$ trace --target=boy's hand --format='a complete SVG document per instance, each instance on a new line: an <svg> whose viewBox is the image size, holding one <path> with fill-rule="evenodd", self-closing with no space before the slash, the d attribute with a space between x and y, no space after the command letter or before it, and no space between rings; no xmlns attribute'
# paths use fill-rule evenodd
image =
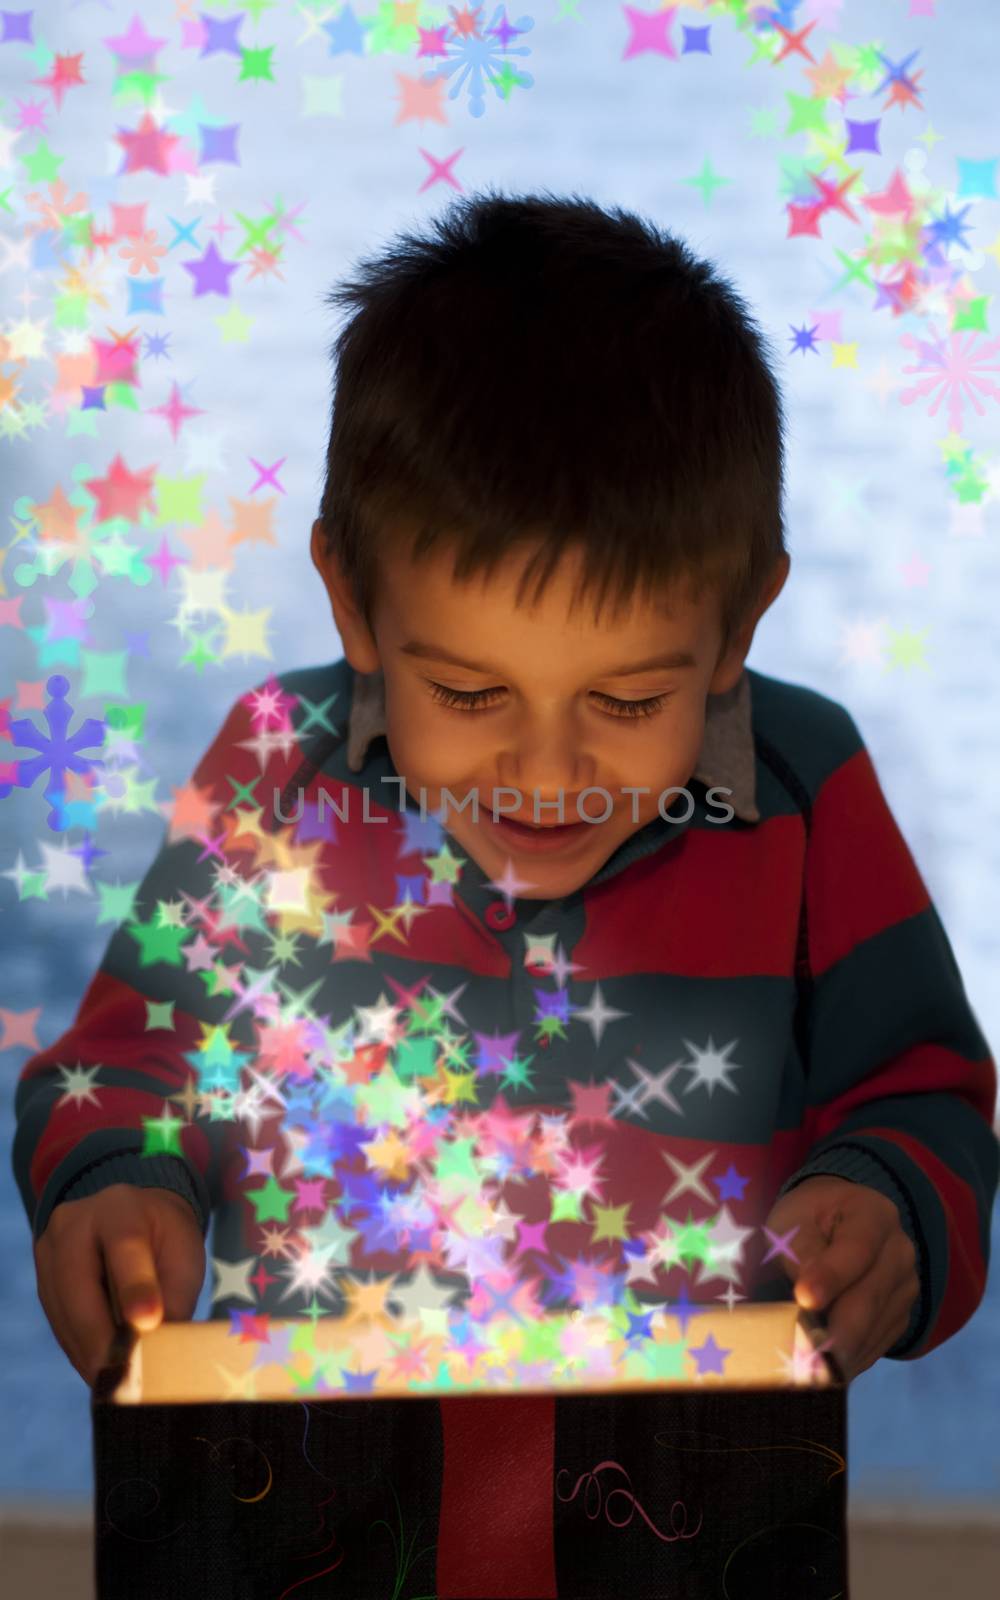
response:
<svg viewBox="0 0 1000 1600"><path fill-rule="evenodd" d="M901 1223L895 1203L876 1189L829 1175L806 1178L776 1202L764 1224L777 1239L785 1238L780 1262L795 1286L795 1298L803 1308L826 1311L833 1351L848 1382L869 1367L903 1335L920 1288L915 1250Z"/></svg>
<svg viewBox="0 0 1000 1600"><path fill-rule="evenodd" d="M150 1331L162 1321L191 1320L205 1274L205 1249L200 1226L188 1200L171 1190L114 1183L95 1195L58 1203L34 1249L39 1299L60 1346L88 1386L92 1386L110 1347L116 1314L140 1331Z"/></svg>

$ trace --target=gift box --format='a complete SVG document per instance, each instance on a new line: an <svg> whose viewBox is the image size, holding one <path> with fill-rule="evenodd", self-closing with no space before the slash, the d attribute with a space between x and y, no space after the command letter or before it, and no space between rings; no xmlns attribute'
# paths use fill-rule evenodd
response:
<svg viewBox="0 0 1000 1600"><path fill-rule="evenodd" d="M699 1308L680 1331L668 1308L638 1334L644 1350L607 1338L607 1318L578 1311L547 1326L510 1330L474 1356L439 1323L393 1346L393 1360L372 1361L369 1323L331 1317L290 1321L167 1323L144 1335L118 1325L107 1363L92 1391L97 1600L311 1600L334 1595L359 1600L625 1600L750 1600L833 1600L847 1595L845 1388L820 1317L784 1300ZM532 1366L519 1359L529 1347L564 1355Z"/></svg>

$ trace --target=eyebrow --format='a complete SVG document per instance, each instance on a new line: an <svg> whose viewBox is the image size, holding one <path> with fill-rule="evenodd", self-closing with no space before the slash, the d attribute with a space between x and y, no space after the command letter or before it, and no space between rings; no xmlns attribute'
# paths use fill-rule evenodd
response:
<svg viewBox="0 0 1000 1600"><path fill-rule="evenodd" d="M666 653L607 668L595 676L608 677L622 677L636 674L652 669L664 669L668 670L697 667L697 662L690 652L681 651ZM503 671L487 663L466 660L441 647L415 639L407 640L400 648L401 653L422 659L445 662L458 667L486 674L493 674L499 677L505 676Z"/></svg>

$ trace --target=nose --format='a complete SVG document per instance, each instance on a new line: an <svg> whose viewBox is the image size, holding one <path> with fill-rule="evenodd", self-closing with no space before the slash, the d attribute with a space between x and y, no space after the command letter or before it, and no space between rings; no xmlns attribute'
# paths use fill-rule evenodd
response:
<svg viewBox="0 0 1000 1600"><path fill-rule="evenodd" d="M577 820L574 808L576 793L596 782L596 764L590 754L582 748L577 730L565 722L559 726L526 717L517 731L515 744L498 755L498 783L521 791L523 807L529 808L534 804L535 790L538 794L540 820L560 821L559 814L554 803L562 797L566 822Z"/></svg>

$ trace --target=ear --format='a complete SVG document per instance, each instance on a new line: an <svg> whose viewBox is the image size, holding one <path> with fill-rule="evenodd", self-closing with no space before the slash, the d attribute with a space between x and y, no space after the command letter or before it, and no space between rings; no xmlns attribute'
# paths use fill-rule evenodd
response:
<svg viewBox="0 0 1000 1600"><path fill-rule="evenodd" d="M356 671L363 673L378 671L380 660L375 637L356 603L351 586L335 553L326 548L322 520L316 519L312 526L310 545L311 559L326 589L335 626L343 643L345 656Z"/></svg>
<svg viewBox="0 0 1000 1600"><path fill-rule="evenodd" d="M708 689L708 694L722 694L735 686L741 676L757 625L764 614L777 599L787 579L790 568L790 557L786 552L776 562L768 585L753 614L739 631L717 664Z"/></svg>

